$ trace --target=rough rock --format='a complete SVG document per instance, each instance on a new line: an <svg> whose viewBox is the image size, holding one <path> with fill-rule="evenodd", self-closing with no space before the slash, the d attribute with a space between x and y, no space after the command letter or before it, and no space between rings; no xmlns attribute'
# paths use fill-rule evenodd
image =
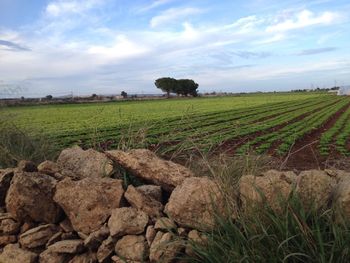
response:
<svg viewBox="0 0 350 263"><path fill-rule="evenodd" d="M13 235L1 235L0 238L0 247L2 247L12 243L16 243L17 241L17 236Z"/></svg>
<svg viewBox="0 0 350 263"><path fill-rule="evenodd" d="M53 176L61 171L61 169L58 164L54 163L56 162L49 161L45 161L38 165L38 171L41 173L47 174Z"/></svg>
<svg viewBox="0 0 350 263"><path fill-rule="evenodd" d="M109 236L106 240L103 241L101 245L98 249L97 254L97 258L99 263L104 263L108 261L109 257L113 254L116 242L116 241L113 237Z"/></svg>
<svg viewBox="0 0 350 263"><path fill-rule="evenodd" d="M113 263L143 263L139 261L129 260L123 259L117 256L112 256L111 259Z"/></svg>
<svg viewBox="0 0 350 263"><path fill-rule="evenodd" d="M327 173L327 175L328 175L333 178L338 182L341 182L345 180L349 180L350 178L350 172L349 172L342 170L333 170L327 169L323 171Z"/></svg>
<svg viewBox="0 0 350 263"><path fill-rule="evenodd" d="M82 179L83 178L90 177L94 178L101 177L106 177L110 176L113 171L113 166L111 161L103 154L92 149L87 150L85 151L79 147L77 146L71 148L63 150L59 156L57 163L62 168L62 172L64 175L67 170L68 175L72 173L76 175Z"/></svg>
<svg viewBox="0 0 350 263"><path fill-rule="evenodd" d="M147 257L148 259L148 253L149 249L144 236L140 235L127 235L123 237L116 243L115 250L116 254L120 257L129 260L140 261L144 261Z"/></svg>
<svg viewBox="0 0 350 263"><path fill-rule="evenodd" d="M48 247L53 244L57 242L62 240L62 232L60 232L62 231L58 232L55 234L47 241L46 246L47 247Z"/></svg>
<svg viewBox="0 0 350 263"><path fill-rule="evenodd" d="M177 229L177 233L179 237L186 237L187 235L187 230L185 228L181 228L181 227Z"/></svg>
<svg viewBox="0 0 350 263"><path fill-rule="evenodd" d="M33 228L24 233L20 235L19 239L19 243L20 243L22 247L29 248L34 248L38 247L43 246L49 241L51 237L59 231L59 229L56 225L50 224L46 224L48 225L42 225L35 228Z"/></svg>
<svg viewBox="0 0 350 263"><path fill-rule="evenodd" d="M21 225L20 223L15 220L11 218L6 218L4 219L0 219L0 231L1 233L9 235L16 234L20 231Z"/></svg>
<svg viewBox="0 0 350 263"><path fill-rule="evenodd" d="M156 231L157 230L170 231L176 229L177 227L173 220L170 220L172 219L165 217L164 217L157 219L157 220L154 227Z"/></svg>
<svg viewBox="0 0 350 263"><path fill-rule="evenodd" d="M97 258L95 253L91 252L87 252L79 255L77 255L72 259L67 263L97 263Z"/></svg>
<svg viewBox="0 0 350 263"><path fill-rule="evenodd" d="M70 259L71 255L67 254L64 254L54 253L49 250L46 250L40 254L39 257L39 263L65 263Z"/></svg>
<svg viewBox="0 0 350 263"><path fill-rule="evenodd" d="M147 227L145 236L148 244L150 246L153 241L155 237L157 232L154 228L155 227L151 225Z"/></svg>
<svg viewBox="0 0 350 263"><path fill-rule="evenodd" d="M164 263L169 263L173 262L173 261L181 249L181 244L179 241L175 241L171 233L164 233L160 231L157 233L155 238L151 245L150 250L150 261L153 263L161 262Z"/></svg>
<svg viewBox="0 0 350 263"><path fill-rule="evenodd" d="M16 172L12 180L6 199L6 206L7 210L13 217L19 221L31 221L50 223L56 223L60 218L62 211L58 205L53 201L53 197L57 181L48 175L38 173Z"/></svg>
<svg viewBox="0 0 350 263"><path fill-rule="evenodd" d="M108 226L110 230L110 235L114 237L126 235L127 234L134 235L142 233L144 231L149 219L147 214L134 208L128 207L118 208L113 210L111 216L108 221Z"/></svg>
<svg viewBox="0 0 350 263"><path fill-rule="evenodd" d="M152 218L157 218L162 216L163 206L161 203L137 190L134 186L130 185L129 185L126 192L125 193L125 197L127 200L131 205L133 207L145 212L147 214Z"/></svg>
<svg viewBox="0 0 350 263"><path fill-rule="evenodd" d="M333 207L335 214L335 218L338 223L344 223L349 224L350 222L350 180L342 180L338 185L335 192L334 197Z"/></svg>
<svg viewBox="0 0 350 263"><path fill-rule="evenodd" d="M57 242L47 248L50 252L55 253L61 254L63 253L70 254L74 254L81 253L84 249L83 241L78 239L76 240L65 240Z"/></svg>
<svg viewBox="0 0 350 263"><path fill-rule="evenodd" d="M135 188L144 195L145 195L159 202L162 202L162 190L160 186L154 185L141 185L143 186L139 186Z"/></svg>
<svg viewBox="0 0 350 263"><path fill-rule="evenodd" d="M5 200L8 189L10 186L11 181L13 177L14 173L13 169L6 169L2 171L0 171L0 206L4 206L5 204Z"/></svg>
<svg viewBox="0 0 350 263"><path fill-rule="evenodd" d="M68 232L72 232L74 230L72 225L68 218L65 218L61 223L60 221L59 225L63 231L67 233Z"/></svg>
<svg viewBox="0 0 350 263"><path fill-rule="evenodd" d="M63 209L70 220L75 231L88 234L101 228L104 223L110 215L112 210L121 206L122 199L124 191L122 187L122 182L123 181L109 178L86 178L80 181L73 181L69 179L66 179L58 183L56 188L56 192L54 199Z"/></svg>
<svg viewBox="0 0 350 263"><path fill-rule="evenodd" d="M22 160L18 163L17 168L17 170L21 172L37 172L38 170L36 166L33 162L24 160Z"/></svg>
<svg viewBox="0 0 350 263"><path fill-rule="evenodd" d="M164 190L168 191L172 191L175 187L179 185L187 178L193 176L193 174L190 170L185 167L170 161L163 160L159 158L156 154L148 150L144 149L136 149L128 152L118 151L107 151L107 156L129 171L134 175L147 182L157 185L161 186Z"/></svg>
<svg viewBox="0 0 350 263"><path fill-rule="evenodd" d="M0 262L3 263L35 263L37 260L37 254L19 248L18 244L10 244L5 247L3 251L0 255Z"/></svg>
<svg viewBox="0 0 350 263"><path fill-rule="evenodd" d="M104 226L102 228L98 230L91 233L84 241L84 246L92 250L96 250L107 237L109 236L110 232L108 227Z"/></svg>
<svg viewBox="0 0 350 263"><path fill-rule="evenodd" d="M242 203L242 207L244 211L248 212L252 210L255 210L263 205L268 205L272 209L277 212L282 211L286 201L289 197L291 193L294 188L297 177L293 172L281 172L274 170L264 173L260 176L246 175L242 176L239 183L239 188L240 196Z"/></svg>
<svg viewBox="0 0 350 263"><path fill-rule="evenodd" d="M323 171L315 170L310 170L308 171L304 171L300 173L298 177L297 192L303 205L305 209L309 210L310 209L316 209L325 208L328 204L332 195L336 182L334 178L330 177L328 174Z"/></svg>
<svg viewBox="0 0 350 263"><path fill-rule="evenodd" d="M182 185L175 188L170 197L168 203L165 208L165 213L179 225L184 227L188 227L198 229L210 229L214 226L215 220L215 213L223 214L225 210L224 207L224 198L219 188L215 182L206 177L193 177L185 180Z"/></svg>
<svg viewBox="0 0 350 263"><path fill-rule="evenodd" d="M28 222L24 222L20 229L20 232L21 234L27 231L32 228L36 227L37 226L34 222L30 222L26 221Z"/></svg>

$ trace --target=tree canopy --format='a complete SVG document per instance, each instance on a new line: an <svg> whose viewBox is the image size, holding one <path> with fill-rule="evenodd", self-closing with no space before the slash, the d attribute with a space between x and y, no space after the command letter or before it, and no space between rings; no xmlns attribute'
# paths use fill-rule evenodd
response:
<svg viewBox="0 0 350 263"><path fill-rule="evenodd" d="M185 79L175 80L177 79L166 77L168 78L160 78L155 81L155 83L156 87L167 93L168 98L170 94L171 93L175 93L178 95L188 96L189 95L196 97L198 94L197 90L199 86L197 83L190 79Z"/></svg>

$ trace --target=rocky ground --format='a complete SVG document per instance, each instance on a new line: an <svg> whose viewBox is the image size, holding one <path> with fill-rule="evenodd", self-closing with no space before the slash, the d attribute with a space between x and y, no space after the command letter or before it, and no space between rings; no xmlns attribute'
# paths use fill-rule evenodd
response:
<svg viewBox="0 0 350 263"><path fill-rule="evenodd" d="M37 166L28 161L23 161L15 168L0 170L0 263L61 263L126 262L180 262L177 256L181 254L193 255L187 241L204 243L206 238L202 233L215 228L215 215L227 216L226 197L216 180L205 177L195 177L191 171L181 165L161 159L148 150L112 151L101 153L90 149L85 151L78 147L63 150L56 163L47 161ZM282 211L284 205L293 192L297 193L306 209L316 206L317 210L333 207L338 221L350 217L350 174L342 171L305 171L297 175L292 172L280 172L272 170L258 176L246 175L241 178L237 192L236 211L228 215L233 218L242 211L245 213L258 206L268 204L276 211Z"/></svg>

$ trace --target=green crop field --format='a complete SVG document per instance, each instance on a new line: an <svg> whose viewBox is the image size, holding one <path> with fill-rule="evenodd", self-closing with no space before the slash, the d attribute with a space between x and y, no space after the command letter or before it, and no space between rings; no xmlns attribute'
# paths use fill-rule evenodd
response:
<svg viewBox="0 0 350 263"><path fill-rule="evenodd" d="M288 153L296 143L310 142L310 135L317 143L317 148L320 155L326 156L335 150L340 154L348 155L350 151L349 147L350 127L350 98L320 93L272 93L268 94L255 94L227 97L135 101L127 101L108 103L8 107L0 109L1 115L7 119L13 121L17 127L24 129L36 136L46 136L62 148L74 144L79 144L86 147L97 144L104 148L115 148L121 140L133 142L133 147L148 147L161 149L167 152L179 150L191 150L195 148L202 151L215 151L220 150L232 153L242 153L253 150L259 153L271 153L282 156Z"/></svg>

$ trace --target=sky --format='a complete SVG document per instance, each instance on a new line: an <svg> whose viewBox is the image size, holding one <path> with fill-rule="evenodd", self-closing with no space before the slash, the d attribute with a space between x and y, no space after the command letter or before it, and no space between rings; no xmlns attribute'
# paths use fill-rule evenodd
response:
<svg viewBox="0 0 350 263"><path fill-rule="evenodd" d="M230 92L280 91L304 88L350 85L350 1L344 0L200 0L0 0L0 97L36 97L50 94L54 96L99 94L119 94L123 90L130 94L136 93L140 94L159 93L154 84L155 79L162 77L187 78L194 79L199 85L199 92L223 91Z"/></svg>

